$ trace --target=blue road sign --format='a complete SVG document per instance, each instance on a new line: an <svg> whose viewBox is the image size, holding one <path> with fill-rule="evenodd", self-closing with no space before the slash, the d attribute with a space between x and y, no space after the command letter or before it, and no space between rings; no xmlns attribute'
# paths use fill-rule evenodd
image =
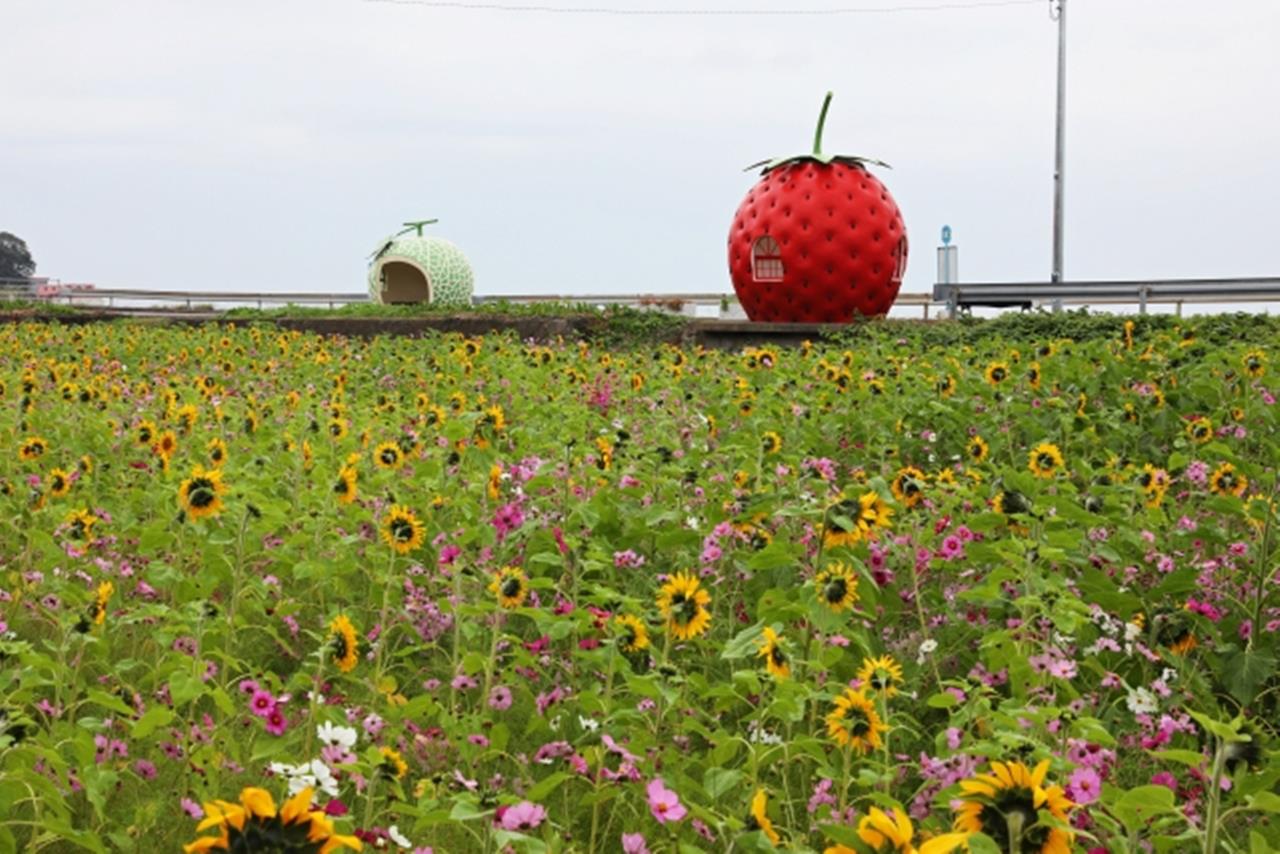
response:
<svg viewBox="0 0 1280 854"><path fill-rule="evenodd" d="M948 225L944 225L942 229L942 235L941 233L942 241L944 246L950 245L952 237L952 228Z"/></svg>

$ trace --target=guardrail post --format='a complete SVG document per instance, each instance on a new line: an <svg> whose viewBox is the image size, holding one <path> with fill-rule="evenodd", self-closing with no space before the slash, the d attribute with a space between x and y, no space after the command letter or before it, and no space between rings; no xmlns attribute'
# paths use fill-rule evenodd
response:
<svg viewBox="0 0 1280 854"><path fill-rule="evenodd" d="M1183 301L1178 299L1175 304L1176 308L1176 316L1180 318L1182 317L1182 313Z"/></svg>
<svg viewBox="0 0 1280 854"><path fill-rule="evenodd" d="M929 319L929 315L930 303L925 301L922 305L923 311L923 319L927 321Z"/></svg>
<svg viewBox="0 0 1280 854"><path fill-rule="evenodd" d="M1144 316L1147 312L1147 293L1148 289L1144 286L1140 286L1138 290L1139 304L1139 314Z"/></svg>
<svg viewBox="0 0 1280 854"><path fill-rule="evenodd" d="M954 288L948 293L947 304L949 317L951 320L955 320L957 315L958 301L958 293Z"/></svg>

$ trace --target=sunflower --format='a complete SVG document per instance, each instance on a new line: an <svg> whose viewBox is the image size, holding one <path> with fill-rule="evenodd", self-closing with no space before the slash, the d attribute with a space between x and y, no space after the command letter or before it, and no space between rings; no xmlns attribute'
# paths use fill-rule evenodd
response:
<svg viewBox="0 0 1280 854"><path fill-rule="evenodd" d="M90 455L86 454L81 456L77 463L77 467L81 474L86 477L92 473L94 469L94 463L93 459Z"/></svg>
<svg viewBox="0 0 1280 854"><path fill-rule="evenodd" d="M502 432L505 428L507 424L504 411L501 406L493 405L484 410L483 424L491 428L496 432Z"/></svg>
<svg viewBox="0 0 1280 854"><path fill-rule="evenodd" d="M486 492L490 500L497 500L500 496L502 469L501 464L495 463L490 469L487 484Z"/></svg>
<svg viewBox="0 0 1280 854"><path fill-rule="evenodd" d="M227 450L225 442L220 437L214 437L208 442L207 447L210 463L213 468L220 468L226 462Z"/></svg>
<svg viewBox="0 0 1280 854"><path fill-rule="evenodd" d="M1009 369L1007 364L1003 362L993 362L988 365L984 373L987 382L993 386L997 386L1007 378Z"/></svg>
<svg viewBox="0 0 1280 854"><path fill-rule="evenodd" d="M783 444L782 437L775 431L767 431L763 434L762 441L763 452L767 455L777 454L781 449Z"/></svg>
<svg viewBox="0 0 1280 854"><path fill-rule="evenodd" d="M1244 493L1248 486L1248 477L1236 471L1234 466L1230 463L1222 463L1212 474L1209 481L1211 493L1222 495L1231 495L1239 497Z"/></svg>
<svg viewBox="0 0 1280 854"><path fill-rule="evenodd" d="M1135 327L1133 320L1126 320L1123 325L1123 333L1125 349L1132 349L1133 345L1133 334Z"/></svg>
<svg viewBox="0 0 1280 854"><path fill-rule="evenodd" d="M1031 771L1021 762L991 762L991 773L977 775L961 782L962 798L956 813L954 830L965 833L984 833L993 839L1000 850L1017 854L1069 854L1073 838L1071 831L1040 822L1040 812L1045 811L1059 822L1065 823L1074 804L1068 800L1060 786L1043 787L1050 760L1045 759Z"/></svg>
<svg viewBox="0 0 1280 854"><path fill-rule="evenodd" d="M177 448L177 438L173 431L167 430L159 435L153 446L153 451L159 456L167 460L171 460Z"/></svg>
<svg viewBox="0 0 1280 854"><path fill-rule="evenodd" d="M358 493L357 481L359 472L352 466L344 466L340 471L338 476L333 485L333 491L340 504L350 504L356 501Z"/></svg>
<svg viewBox="0 0 1280 854"><path fill-rule="evenodd" d="M768 798L767 791L763 788L759 788L754 795L750 807L750 814L745 827L749 831L759 830L767 837L771 844L775 846L779 844L781 838L767 814L767 806Z"/></svg>
<svg viewBox="0 0 1280 854"><path fill-rule="evenodd" d="M189 433L194 427L198 419L198 410L193 404L185 404L177 409L176 416L181 428L184 433Z"/></svg>
<svg viewBox="0 0 1280 854"><path fill-rule="evenodd" d="M829 508L821 526L824 548L833 548L855 544L864 538L873 536L877 527L888 527L892 512L876 492L868 492L856 499L843 497Z"/></svg>
<svg viewBox="0 0 1280 854"><path fill-rule="evenodd" d="M193 470L190 477L182 482L179 489L179 500L182 508L188 516L195 519L219 515L223 507L221 496L227 490L221 479L221 473L218 469L206 470L198 464Z"/></svg>
<svg viewBox="0 0 1280 854"><path fill-rule="evenodd" d="M1144 493L1147 507L1159 507L1170 484L1169 474L1163 469L1157 468L1148 463L1144 465L1137 478L1137 482Z"/></svg>
<svg viewBox="0 0 1280 854"><path fill-rule="evenodd" d="M32 461L40 458L48 449L48 444L45 439L38 437L28 437L19 448L19 458L24 461Z"/></svg>
<svg viewBox="0 0 1280 854"><path fill-rule="evenodd" d="M681 572L669 577L662 587L657 600L657 605L668 622L668 629L677 640L687 640L703 634L709 627L711 616L706 607L711 601L709 593L700 587L700 582L693 574Z"/></svg>
<svg viewBox="0 0 1280 854"><path fill-rule="evenodd" d="M967 455L971 462L976 463L982 462L987 458L989 451L989 445L981 436L975 435L969 442L966 448Z"/></svg>
<svg viewBox="0 0 1280 854"><path fill-rule="evenodd" d="M70 512L63 522L68 526L67 533L71 539L82 541L89 541L92 537L92 528L98 521L98 517L86 509Z"/></svg>
<svg viewBox="0 0 1280 854"><path fill-rule="evenodd" d="M49 492L51 496L59 498L67 495L71 489L71 482L70 475L65 471L58 468L54 468L49 473Z"/></svg>
<svg viewBox="0 0 1280 854"><path fill-rule="evenodd" d="M111 581L105 581L100 583L96 591L95 598L92 608L92 622L96 625L102 625L105 621L107 610L107 606L114 593L115 588Z"/></svg>
<svg viewBox="0 0 1280 854"><path fill-rule="evenodd" d="M507 609L519 608L523 605L528 595L529 589L525 574L520 568L513 566L504 566L494 574L493 578L487 589L496 597L500 606Z"/></svg>
<svg viewBox="0 0 1280 854"><path fill-rule="evenodd" d="M890 655L884 655L877 658L865 658L856 676L871 694L889 699L895 696L899 693L897 686L903 682L903 672L901 667Z"/></svg>
<svg viewBox="0 0 1280 854"><path fill-rule="evenodd" d="M869 813L860 820L857 829L859 840L871 849L872 854L944 854L964 848L968 837L965 833L944 834L930 839L917 848L913 844L915 830L905 813L898 810L888 813L872 806ZM854 849L841 845L825 848L824 854L855 854Z"/></svg>
<svg viewBox="0 0 1280 854"><path fill-rule="evenodd" d="M943 377L936 382L935 387L936 391L944 398L948 398L952 396L956 389L956 383L954 378L949 375L943 375Z"/></svg>
<svg viewBox="0 0 1280 854"><path fill-rule="evenodd" d="M814 581L818 601L836 613L852 608L858 600L857 586L859 578L852 567L842 562L834 562L816 574Z"/></svg>
<svg viewBox="0 0 1280 854"><path fill-rule="evenodd" d="M134 432L135 442L140 446L145 447L149 447L155 438L156 431L156 427L154 423L148 420L144 420L137 425Z"/></svg>
<svg viewBox="0 0 1280 854"><path fill-rule="evenodd" d="M839 745L852 748L860 754L882 747L881 734L889 729L881 720L872 701L861 691L846 688L842 695L836 698L835 707L825 718L828 735Z"/></svg>
<svg viewBox="0 0 1280 854"><path fill-rule="evenodd" d="M220 832L220 836L200 837L183 847L185 854L194 854L216 850L243 852L288 852L292 854L328 854L341 848L362 851L363 842L353 836L335 834L332 822L323 811L311 810L312 787L305 788L287 801L278 810L271 794L260 788L247 787L241 791L239 805L223 801L206 802L204 806L205 817L197 827L197 832L216 827Z"/></svg>
<svg viewBox="0 0 1280 854"><path fill-rule="evenodd" d="M639 652L647 648L650 644L647 628L641 619L632 615L623 614L614 618L615 625L620 629L621 634L618 640L619 648L625 653L631 654Z"/></svg>
<svg viewBox="0 0 1280 854"><path fill-rule="evenodd" d="M758 655L765 659L767 671L776 679L781 681L787 679L790 673L789 657L783 648L780 636L771 628L766 626L763 630L763 639L758 649Z"/></svg>
<svg viewBox="0 0 1280 854"><path fill-rule="evenodd" d="M1028 459L1028 469L1039 478L1052 478L1059 467L1063 466L1064 460L1060 450L1054 443L1041 443L1030 451Z"/></svg>
<svg viewBox="0 0 1280 854"><path fill-rule="evenodd" d="M774 536L765 528L749 522L734 523L733 528L740 536L748 542L753 550L759 551L771 544Z"/></svg>
<svg viewBox="0 0 1280 854"><path fill-rule="evenodd" d="M387 746L381 746L379 750L382 760L379 766L378 770L391 779L403 779L408 771L408 766L399 752Z"/></svg>
<svg viewBox="0 0 1280 854"><path fill-rule="evenodd" d="M914 466L907 466L898 471L891 484L891 490L896 500L908 508L916 506L923 498L923 487L927 481L927 475Z"/></svg>
<svg viewBox="0 0 1280 854"><path fill-rule="evenodd" d="M399 554L407 554L422 546L425 541L425 526L409 508L399 505L393 505L388 511L381 525L382 539Z"/></svg>
<svg viewBox="0 0 1280 854"><path fill-rule="evenodd" d="M603 471L611 470L615 451L613 444L612 445L606 437L600 436L595 439L595 444L597 449L598 455L596 459L596 467Z"/></svg>
<svg viewBox="0 0 1280 854"><path fill-rule="evenodd" d="M1242 358L1241 362L1247 375L1253 378L1259 378L1265 375L1266 369L1266 355L1261 351L1256 350L1245 353Z"/></svg>
<svg viewBox="0 0 1280 854"><path fill-rule="evenodd" d="M1213 437L1213 428L1212 423L1209 418L1202 416L1194 419L1187 424L1186 431L1188 437L1198 444L1204 444L1210 441Z"/></svg>
<svg viewBox="0 0 1280 854"><path fill-rule="evenodd" d="M1028 384L1032 389L1038 390L1041 385L1041 369L1038 362L1033 362L1029 367L1026 376Z"/></svg>
<svg viewBox="0 0 1280 854"><path fill-rule="evenodd" d="M344 673L352 671L358 663L358 639L356 631L349 618L344 615L339 615L333 619L329 626L331 637L331 648L334 661L339 670Z"/></svg>
<svg viewBox="0 0 1280 854"><path fill-rule="evenodd" d="M397 469L403 461L403 452L397 443L388 441L380 444L376 447L374 454L374 460L377 466L384 469Z"/></svg>
<svg viewBox="0 0 1280 854"><path fill-rule="evenodd" d="M341 418L332 418L329 422L328 429L329 435L336 440L340 440L348 436L349 428L347 421Z"/></svg>

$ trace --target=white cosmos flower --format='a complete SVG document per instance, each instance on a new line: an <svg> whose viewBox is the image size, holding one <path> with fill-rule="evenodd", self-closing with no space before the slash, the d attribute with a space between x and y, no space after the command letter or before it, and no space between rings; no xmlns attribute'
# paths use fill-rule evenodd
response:
<svg viewBox="0 0 1280 854"><path fill-rule="evenodd" d="M295 766L277 762L269 764L270 770L274 773L286 777L288 781L288 791L290 795L294 795L306 788L315 788L317 781L315 775L311 773L311 765L306 763Z"/></svg>
<svg viewBox="0 0 1280 854"><path fill-rule="evenodd" d="M317 758L310 762L310 771L315 780L315 786L331 797L336 797L339 791L336 777L325 763ZM306 787L301 787L295 791L291 782L290 794L294 794Z"/></svg>
<svg viewBox="0 0 1280 854"><path fill-rule="evenodd" d="M336 797L339 791L337 779L327 765L319 759L295 766L277 762L270 764L269 768L273 773L287 778L289 795L294 795L306 788L318 789L331 797Z"/></svg>
<svg viewBox="0 0 1280 854"><path fill-rule="evenodd" d="M1136 714L1151 714L1157 710L1158 704L1154 695L1148 689L1141 687L1129 689L1126 704L1130 711Z"/></svg>
<svg viewBox="0 0 1280 854"><path fill-rule="evenodd" d="M922 665L928 656L934 652L938 646L937 640L932 639L927 639L920 644L916 661L918 665Z"/></svg>
<svg viewBox="0 0 1280 854"><path fill-rule="evenodd" d="M410 840L401 833L396 825L393 825L388 828L388 834L392 841L403 848L410 848L414 845Z"/></svg>
<svg viewBox="0 0 1280 854"><path fill-rule="evenodd" d="M599 722L587 717L579 716L579 723L581 728L587 731L594 733L600 726Z"/></svg>
<svg viewBox="0 0 1280 854"><path fill-rule="evenodd" d="M358 733L356 729L352 727L337 726L327 721L317 726L317 734L320 740L327 745L340 746L349 750L357 743Z"/></svg>

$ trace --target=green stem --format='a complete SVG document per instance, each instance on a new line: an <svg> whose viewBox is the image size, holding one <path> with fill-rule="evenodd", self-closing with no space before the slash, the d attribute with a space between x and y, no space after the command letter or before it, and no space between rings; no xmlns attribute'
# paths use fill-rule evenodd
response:
<svg viewBox="0 0 1280 854"><path fill-rule="evenodd" d="M1204 854L1214 854L1217 850L1217 840L1219 825L1218 817L1221 798L1221 781L1224 769L1225 761L1226 746L1222 739L1217 738L1214 759L1212 767L1205 824L1206 834L1204 838Z"/></svg>
<svg viewBox="0 0 1280 854"><path fill-rule="evenodd" d="M833 92L828 92L825 97L815 133L813 149L813 156L820 157L822 153L822 140L825 123L831 101L833 97Z"/></svg>

